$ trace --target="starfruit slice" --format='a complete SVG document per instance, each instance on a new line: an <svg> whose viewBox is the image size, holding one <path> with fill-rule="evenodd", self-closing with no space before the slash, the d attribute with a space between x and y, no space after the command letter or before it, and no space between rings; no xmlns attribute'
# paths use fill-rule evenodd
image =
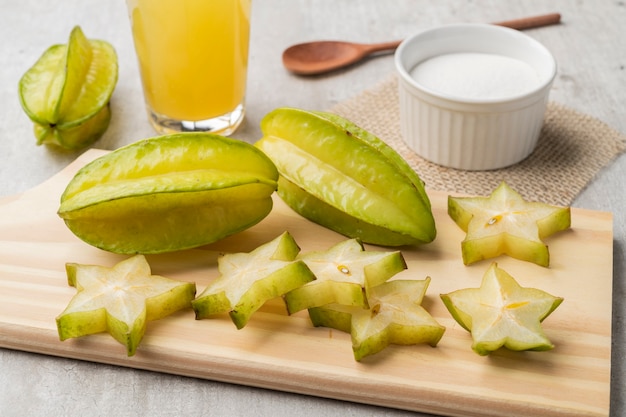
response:
<svg viewBox="0 0 626 417"><path fill-rule="evenodd" d="M341 331L351 333L353 351L355 360L359 361L365 357L375 354L386 348L389 344L410 345L426 343L435 347L445 332L445 327L439 324L421 305L424 296L430 281L430 276L423 280L392 280L368 289L367 296L370 308L366 309L352 306L333 304L309 309L309 315L314 325L334 328Z"/></svg>
<svg viewBox="0 0 626 417"><path fill-rule="evenodd" d="M62 341L71 338L75 338L102 332L109 332L117 341L126 346L128 356L134 355L146 331L147 322L163 318L179 310L190 307L196 292L195 283L182 282L151 274L151 268L143 255L137 255L120 262L111 268L102 266L71 263L66 264L68 284L76 288L77 292L66 308L56 319L59 337Z"/></svg>
<svg viewBox="0 0 626 417"><path fill-rule="evenodd" d="M454 319L465 329L470 332L473 340L472 349L480 355L487 355L502 347L515 351L523 351L527 350L542 351L552 349L554 346L546 336L540 323L553 312L562 302L564 298L551 295L539 289L521 287L515 279L505 271L493 262L484 275L481 286L477 288L460 289L447 294L442 294L441 298Z"/></svg>
<svg viewBox="0 0 626 417"><path fill-rule="evenodd" d="M341 242L324 251L313 251L303 254L299 257L313 272L317 279L305 285L286 293L283 298L290 314L306 309L334 303L352 306L367 307L367 299L364 288L381 284L406 268L406 263L400 251L366 251L359 239L350 239Z"/></svg>
<svg viewBox="0 0 626 417"><path fill-rule="evenodd" d="M365 243L389 246L397 246L431 242L435 237L436 231L430 203L421 180L400 155L378 138L339 116L322 112L313 112L290 108L279 108L266 115L260 123L264 137L255 144L275 162L280 174L278 194L291 208L306 218L351 238L358 238Z"/></svg>
<svg viewBox="0 0 626 417"><path fill-rule="evenodd" d="M249 253L238 253L226 254L218 259L219 277L208 285L203 291L192 303L197 319L202 319L218 314L228 312L234 324L239 330L246 325L250 318L266 301L280 296L315 279L314 275L304 262L295 259L300 250L296 242L288 232L284 232L280 236Z"/></svg>
<svg viewBox="0 0 626 417"><path fill-rule="evenodd" d="M169 252L208 244L253 226L268 215L272 207L272 195L275 190L278 174L274 165L262 152L248 143L208 133L180 133L141 140L100 157L80 169L69 183L62 195L58 214L74 234L89 244L111 252L128 254Z"/></svg>
<svg viewBox="0 0 626 417"><path fill-rule="evenodd" d="M542 239L572 226L570 208L554 206L539 202L527 202L514 190L502 181L489 197L448 197L448 214L467 235L461 244L463 262L467 265L504 254L545 267L549 266L550 259L548 247Z"/></svg>
<svg viewBox="0 0 626 417"><path fill-rule="evenodd" d="M19 96L22 107L28 116L35 124L35 131L38 144L46 143L55 144L67 149L77 149L88 145L100 137L107 127L110 119L110 111L107 107L117 82L118 74L118 65L116 52L112 45L103 40L87 39L79 26L75 26L71 32L68 44L52 45L23 76L19 83ZM91 123L90 127L81 127L87 123Z"/></svg>

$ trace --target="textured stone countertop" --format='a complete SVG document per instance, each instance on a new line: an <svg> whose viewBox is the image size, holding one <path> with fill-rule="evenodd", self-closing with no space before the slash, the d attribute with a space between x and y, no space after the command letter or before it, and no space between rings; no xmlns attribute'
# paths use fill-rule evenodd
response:
<svg viewBox="0 0 626 417"><path fill-rule="evenodd" d="M392 0L384 2L376 0L254 0L246 122L233 136L251 142L260 138L259 123L264 114L277 107L288 106L325 110L371 87L393 72L393 55L377 56L360 65L327 75L308 78L294 76L282 69L281 52L291 44L316 39L342 39L366 42L379 42L404 38L419 29L445 23L466 22L492 22L552 12L562 13L562 25L526 31L554 52L559 68L550 99L599 119L626 135L626 25L626 3L622 1L568 0L515 2L488 0L446 0L436 1ZM0 416L104 415L109 416L149 415L154 416L176 415L197 416L251 415L350 416L363 415L396 416L416 414L391 409L72 360L0 348ZM80 24L87 36L109 40L119 54L119 81L111 102L114 114L110 128L94 147L110 150L154 134L145 116L140 83L124 1L64 0L2 0L4 22L0 27L2 62L0 69L0 197L21 193L55 174L78 155L35 146L30 122L22 111L17 96L17 80L51 43L65 43L72 26ZM614 213L614 276L611 416L626 416L626 310L624 281L626 270L626 191L626 154L598 172L597 176L575 200L574 206Z"/></svg>

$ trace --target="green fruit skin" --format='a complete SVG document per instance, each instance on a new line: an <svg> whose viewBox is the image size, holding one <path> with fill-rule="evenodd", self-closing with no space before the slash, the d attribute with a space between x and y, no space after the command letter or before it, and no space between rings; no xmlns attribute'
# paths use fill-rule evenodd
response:
<svg viewBox="0 0 626 417"><path fill-rule="evenodd" d="M294 314L299 311L303 310L335 303L347 306L368 307L364 287L355 283L327 281L316 281L311 285L299 287L287 293L283 297L287 310L289 314Z"/></svg>
<svg viewBox="0 0 626 417"><path fill-rule="evenodd" d="M395 151L379 139L341 117L325 113L286 108L279 108L266 115L261 123L264 137L255 144L273 160L281 175L278 193L289 206L304 217L347 236L360 238L363 242L385 246L394 246L427 243L435 239L436 231L430 203L422 182L417 175Z"/></svg>
<svg viewBox="0 0 626 417"><path fill-rule="evenodd" d="M242 328L246 325L253 313L259 309L266 301L280 296L315 280L315 276L303 261L295 261L266 277L256 281L241 298L240 300L229 313L232 320L238 329Z"/></svg>
<svg viewBox="0 0 626 417"><path fill-rule="evenodd" d="M359 284L352 282L346 282L318 279L310 284L295 289L287 293L283 297L288 313L293 314L299 311L332 304L368 308L368 299L366 293L368 288L377 286L385 282L395 275L407 268L406 260L400 251L390 252L383 258L364 267L364 282Z"/></svg>
<svg viewBox="0 0 626 417"><path fill-rule="evenodd" d="M217 314L227 312L238 329L244 328L251 316L268 300L279 297L316 279L315 275L303 261L295 260L300 250L292 235L288 232L284 232L281 236L265 245L273 245L274 250L267 260L276 261L283 261L286 265L265 276L253 276L253 282L239 298L231 300L227 294L227 290L218 291L214 292L210 284L201 295L192 302L192 307L196 313L196 319L202 319ZM223 276L219 279L226 279L230 285L241 285L237 280L228 276ZM232 255L226 255L219 261L229 263L234 261L225 258ZM258 265L259 270L263 269L263 265ZM261 246L258 250L264 249Z"/></svg>
<svg viewBox="0 0 626 417"><path fill-rule="evenodd" d="M232 308L231 302L226 295L225 291L221 291L221 292L202 295L192 301L192 307L195 313L196 320L204 319L219 314L229 312Z"/></svg>
<svg viewBox="0 0 626 417"><path fill-rule="evenodd" d="M456 292L453 292L449 294L441 294L440 297L445 306L450 313L454 320L464 329L469 332L471 332L473 322L471 316L465 313L461 310L457 309L453 301L453 297ZM471 291L478 291L478 289L471 289ZM468 291L467 289L464 291Z"/></svg>
<svg viewBox="0 0 626 417"><path fill-rule="evenodd" d="M372 336L361 339L353 333L353 351L355 360L360 361L367 356L373 355L383 350L390 344L401 345L412 345L426 343L435 348L445 331L445 327L435 324L429 326L423 325L412 326L400 325L392 323L389 327L387 332L380 333Z"/></svg>
<svg viewBox="0 0 626 417"><path fill-rule="evenodd" d="M461 244L462 258L465 265L469 265L486 259L490 259L505 254L513 258L534 263L540 266L548 267L550 262L549 250L547 245L540 242L531 241L527 239L509 236L508 239L509 244L505 246L501 245L501 241L498 236L479 239L464 240Z"/></svg>
<svg viewBox="0 0 626 417"><path fill-rule="evenodd" d="M545 342L538 344L536 339L526 344L517 341L513 342L511 341L503 343L503 340L487 340L479 341L473 340L471 348L476 353L482 356L488 355L504 346L509 350L518 351L544 351L553 349L554 345L543 335L539 338ZM471 333L473 325L472 317L457 307L454 301L455 296L459 291L454 291L448 294L441 294L440 297L453 318L462 328ZM544 316L540 318L540 322L552 313L562 302L564 298L556 297L550 310ZM477 291L479 289L470 289Z"/></svg>
<svg viewBox="0 0 626 417"><path fill-rule="evenodd" d="M351 333L351 325L353 311L359 307L348 306L337 304L333 304L328 307L327 306L313 307L308 309L308 313L312 323L316 327L326 327L335 329L347 333Z"/></svg>
<svg viewBox="0 0 626 417"><path fill-rule="evenodd" d="M128 356L134 355L145 333L147 321L157 320L165 317L177 311L190 307L196 293L196 283L182 283L174 288L167 293L146 299L146 305L145 314L139 317L132 323L127 323L108 314L104 308L94 310L63 314L56 318L57 327L60 340L64 340L108 331L116 341L126 346ZM68 262L66 269L69 285L73 287L77 286L76 276L77 264Z"/></svg>
<svg viewBox="0 0 626 417"><path fill-rule="evenodd" d="M18 86L21 106L30 119L34 122L34 132L38 145L51 144L70 150L81 149L91 144L101 137L108 128L111 116L110 99L117 83L118 75L117 55L115 49L107 42L99 40L87 40L79 26L72 30L68 44L51 46L21 78ZM72 65L67 65L71 59Z"/></svg>
<svg viewBox="0 0 626 417"><path fill-rule="evenodd" d="M508 349L514 351L544 351L553 349L554 345L541 333L539 337L527 343L523 343L518 340L506 340L506 334L501 335L505 339L499 340L483 340L477 341L474 337L471 347L473 351L482 356L488 355L504 346ZM446 294L440 294L440 298L453 318L462 328L471 333L473 326L472 316L461 309L456 304L460 302L459 297L461 297L465 300L470 299L480 300L480 288L468 288L450 292ZM543 322L565 299L561 297L553 297L553 301L549 309L539 318L539 322ZM504 271L498 270L497 274L506 274Z"/></svg>
<svg viewBox="0 0 626 417"><path fill-rule="evenodd" d="M383 350L390 344L403 345L412 345L426 343L433 347L437 345L445 332L445 328L435 321L432 317L425 315L423 321L414 325L391 323L384 331L371 333L368 324L373 314L371 308L362 308L337 304L331 304L308 309L309 316L314 326L318 327L322 326L331 328L351 334L353 353L356 361L361 361L364 357L373 355ZM416 291L416 285L422 285L422 282L402 280L395 280L372 288L370 303L377 303L378 297L390 292L407 291ZM428 285L430 278L423 282ZM421 303L421 299L414 302ZM378 308L387 308L383 306Z"/></svg>
<svg viewBox="0 0 626 417"><path fill-rule="evenodd" d="M34 133L37 140L37 145L48 144L58 146L65 149L72 150L82 149L98 140L105 132L110 124L111 116L110 105L105 105L102 109L91 118L87 120L82 124L66 128L61 125L42 125L38 123L34 123Z"/></svg>
<svg viewBox="0 0 626 417"><path fill-rule="evenodd" d="M379 226L362 220L334 207L313 195L282 176L279 176L277 193L285 203L302 216L320 225L349 237L357 237L364 242L385 246L399 246L416 244L415 238L409 235L395 232L383 226Z"/></svg>
<svg viewBox="0 0 626 417"><path fill-rule="evenodd" d="M47 49L38 60L21 78L18 87L21 106L33 122L46 126L59 126L66 129L83 124L108 104L117 83L118 75L118 64L116 50L107 42L99 40L87 40L79 27L75 27L70 36L70 48L68 44L54 45ZM68 72L67 59L73 59L77 64L75 70ZM76 56L70 56L70 49L75 50Z"/></svg>
<svg viewBox="0 0 626 417"><path fill-rule="evenodd" d="M87 243L102 249L117 253L159 253L191 248L211 243L253 226L268 215L272 207L271 196L275 190L278 174L274 165L264 154L250 144L221 136L205 133L179 133L139 141L98 158L79 170L63 192L58 213L72 232Z"/></svg>
<svg viewBox="0 0 626 417"><path fill-rule="evenodd" d="M139 317L132 323L127 323L107 314L105 309L98 309L93 311L64 314L56 319L59 337L61 341L69 339L108 331L116 341L126 346L128 356L134 355L145 333L147 321L156 320L167 316L177 311L190 307L196 292L195 283L185 283L171 290L169 294L161 297L171 297L176 300L176 303L163 304L159 296L146 300L146 314ZM176 293L173 298L171 292Z"/></svg>
<svg viewBox="0 0 626 417"><path fill-rule="evenodd" d="M469 265L486 259L490 259L505 254L516 259L534 263L540 266L548 267L550 263L549 247L541 241L534 241L519 237L509 236L507 239L510 244L505 246L501 244L500 236L496 235L477 239L464 239L461 244L462 258L465 265ZM537 222L539 240L571 227L571 211L569 207L562 207L552 215ZM471 213L463 209L459 201L465 198L448 196L448 214L463 231L467 232L469 224L473 217ZM516 193L505 184L501 184L506 188L507 192Z"/></svg>

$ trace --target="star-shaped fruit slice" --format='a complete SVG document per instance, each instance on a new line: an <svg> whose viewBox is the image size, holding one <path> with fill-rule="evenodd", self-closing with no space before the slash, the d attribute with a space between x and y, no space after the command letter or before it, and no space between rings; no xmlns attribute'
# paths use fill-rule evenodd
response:
<svg viewBox="0 0 626 417"><path fill-rule="evenodd" d="M385 252L381 251L366 251L359 239L349 239L341 242L325 251L314 251L303 254L299 257L315 274L316 280L285 294L283 298L290 314L310 308L334 303L352 306L367 307L367 299L365 293L365 286L375 286L386 281L393 276L406 268L406 263L400 251Z"/></svg>
<svg viewBox="0 0 626 417"><path fill-rule="evenodd" d="M461 245L463 262L468 265L481 260L505 254L517 259L532 262L545 267L549 266L549 249L542 239L555 233L569 228L571 224L570 208L554 206L539 202L527 202L503 181L489 197L448 197L448 214L467 234Z"/></svg>
<svg viewBox="0 0 626 417"><path fill-rule="evenodd" d="M196 292L195 283L182 282L151 274L150 266L143 255L137 255L120 262L112 267L67 263L66 268L69 285L76 288L77 292L66 308L56 319L58 331L61 340L108 331L118 341L126 346L128 356L133 356L145 333L147 321L160 319L179 310L190 307Z"/></svg>
<svg viewBox="0 0 626 417"><path fill-rule="evenodd" d="M239 330L246 325L253 313L259 309L266 301L278 297L315 279L314 275L305 263L296 259L300 249L294 239L287 231L282 235L248 253L232 253L221 256L218 260L219 277L208 285L203 291L192 303L197 319L202 319L218 314L228 312L232 320Z"/></svg>
<svg viewBox="0 0 626 417"><path fill-rule="evenodd" d="M469 288L457 290L447 294L442 294L441 298L454 319L465 329L471 333L473 339L472 350L481 355L486 355L502 347L517 351L531 350L538 351L550 350L554 347L542 329L541 322L562 303L563 298L553 296L539 289L521 287L513 277L493 263L486 272L479 288Z"/></svg>
<svg viewBox="0 0 626 417"><path fill-rule="evenodd" d="M421 305L424 296L431 279L428 276L425 280L393 280L371 288L367 293L368 301L370 305L369 309L335 304L309 309L309 315L314 325L334 328L351 334L354 357L358 361L367 356L380 352L390 344L407 345L426 343L435 347L445 332L445 328L436 321Z"/></svg>

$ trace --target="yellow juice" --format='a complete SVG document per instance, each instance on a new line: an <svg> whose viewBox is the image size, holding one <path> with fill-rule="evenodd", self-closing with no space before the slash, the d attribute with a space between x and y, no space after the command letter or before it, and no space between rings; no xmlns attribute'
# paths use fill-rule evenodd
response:
<svg viewBox="0 0 626 417"><path fill-rule="evenodd" d="M127 0L136 52L138 57L145 99L152 112L167 118L188 121L198 121L210 119L231 112L244 101L248 60L250 0Z"/></svg>

